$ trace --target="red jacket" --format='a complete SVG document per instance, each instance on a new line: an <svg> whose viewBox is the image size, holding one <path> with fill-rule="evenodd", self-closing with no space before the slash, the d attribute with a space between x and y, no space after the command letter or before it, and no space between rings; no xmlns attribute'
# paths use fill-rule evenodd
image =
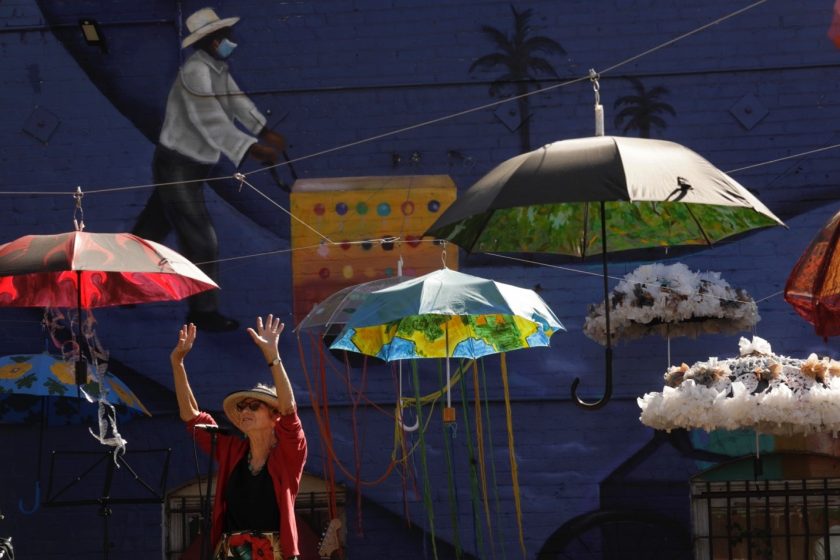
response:
<svg viewBox="0 0 840 560"><path fill-rule="evenodd" d="M284 557L299 555L298 538L294 510L294 505L300 482L307 453L306 440L299 417L294 413L287 415L281 415L276 422L274 430L278 444L270 453L267 463L267 468L272 479L281 521L279 529L281 547ZM233 470L240 460L246 456L249 447L247 440L239 436L220 434L217 439L215 457L218 463L218 469L212 517L211 546L215 549L223 531L226 503L224 499L227 483ZM194 430L194 425L202 423L217 424L211 415L202 411L196 418L187 423L187 428L201 449L208 454L210 450L210 434L203 430Z"/></svg>

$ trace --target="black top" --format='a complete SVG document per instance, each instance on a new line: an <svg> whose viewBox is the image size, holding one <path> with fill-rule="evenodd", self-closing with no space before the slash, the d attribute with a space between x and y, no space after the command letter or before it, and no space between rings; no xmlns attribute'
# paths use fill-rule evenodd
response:
<svg viewBox="0 0 840 560"><path fill-rule="evenodd" d="M251 475L247 454L237 465L232 472L225 491L225 498L227 505L225 519L225 532L249 531L270 532L278 532L280 525L280 515L277 505L273 484L266 464L257 475Z"/></svg>

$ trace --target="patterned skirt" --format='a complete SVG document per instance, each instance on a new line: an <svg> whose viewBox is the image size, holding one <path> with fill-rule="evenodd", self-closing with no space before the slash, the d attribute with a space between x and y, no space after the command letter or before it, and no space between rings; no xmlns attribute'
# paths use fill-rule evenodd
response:
<svg viewBox="0 0 840 560"><path fill-rule="evenodd" d="M217 560L284 560L281 550L279 532L236 532L232 533L224 533L216 548L213 558Z"/></svg>

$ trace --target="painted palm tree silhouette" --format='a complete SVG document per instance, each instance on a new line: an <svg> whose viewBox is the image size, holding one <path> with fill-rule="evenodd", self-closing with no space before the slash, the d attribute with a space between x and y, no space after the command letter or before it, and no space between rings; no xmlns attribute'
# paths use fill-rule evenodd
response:
<svg viewBox="0 0 840 560"><path fill-rule="evenodd" d="M643 138L650 138L651 130L656 129L663 132L667 127L667 123L661 115L667 113L673 116L677 116L674 108L660 99L670 92L663 86L657 86L649 90L645 89L641 80L635 77L625 77L631 82L636 94L619 97L614 104L615 109L623 107L616 115L614 121L616 128L620 128L624 134L637 130L639 136Z"/></svg>
<svg viewBox="0 0 840 560"><path fill-rule="evenodd" d="M523 152L530 151L530 108L529 97L521 97L530 91L531 86L539 88L538 76L546 76L557 77L557 73L549 61L540 54L565 54L566 52L560 44L550 38L542 36L531 36L530 20L533 14L531 8L520 12L511 4L514 21L514 31L509 35L498 29L485 25L480 30L499 49L475 60L469 68L469 73L478 70L490 70L501 66L505 71L491 83L489 90L490 96L503 98L512 95L521 96L517 100L520 122L517 128Z"/></svg>

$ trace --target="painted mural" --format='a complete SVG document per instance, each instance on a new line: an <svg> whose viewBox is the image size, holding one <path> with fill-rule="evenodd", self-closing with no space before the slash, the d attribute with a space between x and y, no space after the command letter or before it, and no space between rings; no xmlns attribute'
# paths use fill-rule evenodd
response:
<svg viewBox="0 0 840 560"><path fill-rule="evenodd" d="M32 399L20 411L27 421L0 425L5 444L0 452L0 556L12 556L12 540L20 558L58 557L185 558L198 557L201 483L178 413L169 361L175 333L187 317L205 331L191 356L193 389L202 403L221 403L229 392L264 379L267 369L239 328L269 309L289 333L311 310L341 289L367 282L419 276L445 267L496 279L539 294L567 329L552 336L551 346L510 355L485 363L456 365L457 381L445 392L444 361L425 360L422 381L398 383L394 367L350 368L316 351L329 391L312 390L290 336L279 344L310 444L304 477L316 482L298 494L303 557L484 558L570 559L815 558L827 545L840 505L834 416L816 419L807 435L769 435L760 429L698 430L694 424L643 425L637 397L674 389L737 406L742 418L755 418L750 405L786 396L784 415L802 416L800 394L777 374L794 356L814 399L833 395L837 382L835 348L789 307L781 294L794 261L840 200L836 159L838 9L818 0L791 3L708 0L588 3L542 0L517 5L501 0L459 2L299 2L159 0L138 3L5 0L0 3L4 122L0 128L2 200L1 242L54 229L72 215L71 190L83 186L88 229L130 231L181 250L222 287L191 301L118 306L97 313L97 333L109 354L109 368L152 416L121 425L131 461L150 448L175 449L164 500L119 504L106 514L87 501L64 509L32 508L32 483L70 476L72 469L51 468L40 451L100 450L84 425L45 419ZM606 284L639 267L638 255L616 256L609 278L590 260L466 253L423 234L489 170L536 147L592 135L593 89L587 69L597 72L608 133L679 141L733 177L787 224L688 253L656 251L643 256L694 271L707 282L689 292L674 290L675 279L633 277L610 293ZM709 296L708 312L738 332L689 322L678 340L658 318L617 334L613 395L603 410L582 411L568 389L579 378L580 402L592 402L604 385L601 309L643 317L660 305L673 311ZM49 336L38 309L1 310L0 356L37 356ZM773 342L774 362L755 357L735 375L721 368L742 334ZM565 226L552 216L546 236L500 226L495 239L544 241ZM80 489L80 501L99 498L103 480L92 475ZM515 202L549 190L529 183L509 195ZM708 278L711 269L738 287L717 293ZM185 114L212 119L208 134ZM290 193L277 175L296 179ZM2 392L0 408L18 406ZM409 431L414 414L425 430ZM31 382L22 374L10 390ZM533 225L534 207L521 221Z"/></svg>

